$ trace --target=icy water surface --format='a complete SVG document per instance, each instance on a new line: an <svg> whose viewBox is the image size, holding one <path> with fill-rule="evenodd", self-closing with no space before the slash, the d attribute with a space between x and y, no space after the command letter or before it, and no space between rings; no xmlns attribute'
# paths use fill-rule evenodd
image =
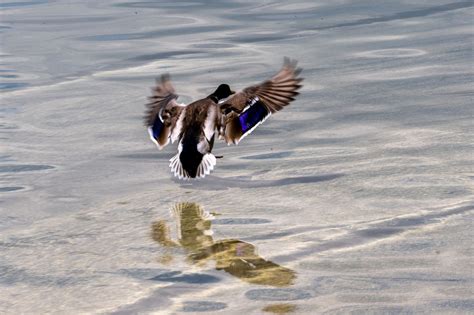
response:
<svg viewBox="0 0 474 315"><path fill-rule="evenodd" d="M244 314L465 314L474 312L473 286L473 98L473 1L464 1L106 1L7 1L0 2L0 91L0 314L134 314L138 313L175 314L199 313ZM284 55L298 59L303 68L304 86L298 99L282 112L271 117L236 148L217 143L214 154L223 155L212 175L201 181L183 182L172 178L167 161L176 153L173 145L159 152L149 140L141 121L145 103L155 76L170 71L183 103L208 94L220 83L228 83L236 90L265 79L279 69Z"/></svg>

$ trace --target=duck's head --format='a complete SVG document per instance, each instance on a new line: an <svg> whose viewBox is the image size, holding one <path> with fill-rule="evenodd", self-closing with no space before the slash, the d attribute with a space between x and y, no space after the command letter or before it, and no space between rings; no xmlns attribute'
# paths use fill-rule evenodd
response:
<svg viewBox="0 0 474 315"><path fill-rule="evenodd" d="M210 95L213 99L217 100L217 102L223 99L225 99L229 97L231 95L235 93L235 92L231 90L230 86L227 84L220 84L217 89Z"/></svg>

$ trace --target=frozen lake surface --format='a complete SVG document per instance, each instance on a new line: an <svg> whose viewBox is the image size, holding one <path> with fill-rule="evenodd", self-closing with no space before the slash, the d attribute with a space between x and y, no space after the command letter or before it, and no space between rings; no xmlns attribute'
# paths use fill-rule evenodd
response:
<svg viewBox="0 0 474 315"><path fill-rule="evenodd" d="M0 2L1 65L0 70L0 314L73 314L84 313L119 314L147 313L166 314L196 313L249 314L276 313L319 314L462 314L474 312L473 249L473 1L260 1L119 1L5 1ZM235 148L218 142L213 152L223 156L212 175L200 181L182 182L173 179L167 164L176 151L174 145L157 152L141 123L144 106L155 77L169 71L183 102L210 94L219 83L228 83L236 90L265 79L278 71L284 55L297 59L303 68L304 86L298 99L282 112L270 118Z"/></svg>

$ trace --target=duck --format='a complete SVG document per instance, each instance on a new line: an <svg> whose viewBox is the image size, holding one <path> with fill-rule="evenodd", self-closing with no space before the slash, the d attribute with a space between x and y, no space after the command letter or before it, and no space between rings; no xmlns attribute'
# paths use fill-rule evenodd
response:
<svg viewBox="0 0 474 315"><path fill-rule="evenodd" d="M288 106L299 94L298 90L302 87L303 78L299 77L303 69L296 66L298 61L285 57L282 68L272 77L258 84L249 86L237 92L233 91L228 84L220 84L217 89L206 97L187 104L177 103L178 96L167 72L157 79L146 107L144 122L151 140L160 150L170 143L178 142L177 153L169 161L169 166L174 176L185 180L203 178L211 173L216 165L217 158L212 152L216 135L230 145L238 145L241 140L251 133L270 116Z"/></svg>

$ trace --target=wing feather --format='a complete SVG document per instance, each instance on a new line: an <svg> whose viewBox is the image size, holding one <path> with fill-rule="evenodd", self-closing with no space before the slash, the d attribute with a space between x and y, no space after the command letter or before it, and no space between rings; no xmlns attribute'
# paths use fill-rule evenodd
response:
<svg viewBox="0 0 474 315"><path fill-rule="evenodd" d="M301 83L303 78L298 77L303 69L297 67L297 61L285 57L283 66L279 72L270 79L265 81L260 84L248 87L226 100L220 107L225 119L224 136L228 144L233 143L238 143L241 139L252 131L271 114L281 110L291 102L300 94L296 91L302 87ZM249 112L251 106L257 106L262 108L255 109ZM248 117L252 115L258 115L255 117Z"/></svg>
<svg viewBox="0 0 474 315"><path fill-rule="evenodd" d="M176 101L178 97L171 82L169 74L163 74L160 78L156 80L156 84L152 89L152 95L148 97L149 101L146 105L146 109L144 119L144 123L148 130L151 140L161 149L169 143L171 135L181 132L176 128L180 126L179 121L181 113L185 105L177 103Z"/></svg>

